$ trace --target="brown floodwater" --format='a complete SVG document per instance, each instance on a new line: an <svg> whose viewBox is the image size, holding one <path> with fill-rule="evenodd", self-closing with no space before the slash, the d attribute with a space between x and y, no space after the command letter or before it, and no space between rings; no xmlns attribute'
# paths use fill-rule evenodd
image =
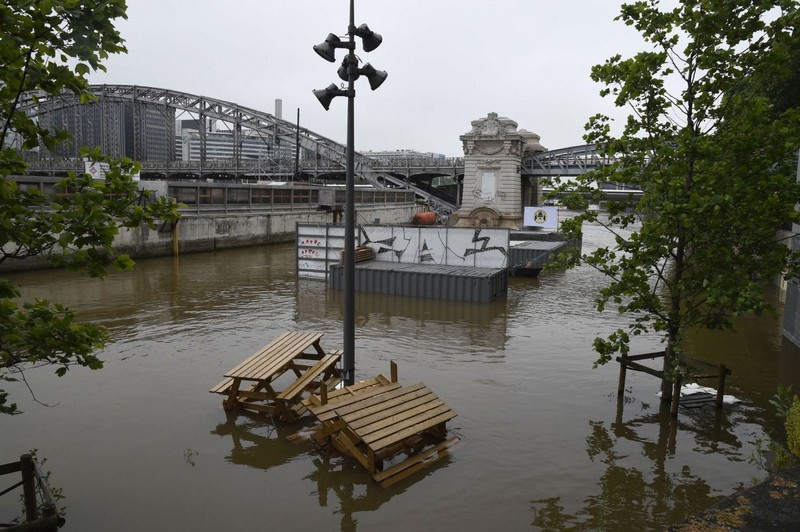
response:
<svg viewBox="0 0 800 532"><path fill-rule="evenodd" d="M341 347L342 296L319 281L296 279L293 245L280 245L140 261L134 271L97 280L60 270L10 275L28 298L47 298L67 304L83 319L105 324L113 338L102 354L104 370L75 369L58 379L49 367L26 372L38 404L21 383L5 386L25 414L0 418L0 462L9 462L33 448L46 459L52 485L64 489L67 530L91 531L252 530L648 530L674 523L766 475L748 460L757 440L781 432L769 402L779 384L800 383L800 351L781 337L779 319L769 316L740 320L737 334L691 334L687 347L693 356L730 366L729 392L743 401L718 413L711 407L683 411L675 424L658 414L658 382L648 375L629 372L623 409L618 409L616 364L593 369L592 339L622 325L616 312L596 313L591 301L603 278L588 268L544 275L540 280L512 278L507 296L486 306L362 294L357 295L356 378L370 378L397 360L402 383L423 382L459 413L449 427L463 439L450 457L388 489L379 488L352 459L322 456L313 446L291 444L284 438L299 428L254 415L225 415L219 395L207 393L228 369L287 329L324 332L323 347ZM0 498L0 522L17 509L16 493ZM660 349L657 337L638 337L633 353ZM604 243L605 235L596 227L588 227L584 249ZM778 292L770 293L780 307Z"/></svg>

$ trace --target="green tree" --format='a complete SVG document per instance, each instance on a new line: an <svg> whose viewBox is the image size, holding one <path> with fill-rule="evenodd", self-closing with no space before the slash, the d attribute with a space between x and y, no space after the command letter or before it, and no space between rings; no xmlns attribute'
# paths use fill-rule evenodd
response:
<svg viewBox="0 0 800 532"><path fill-rule="evenodd" d="M139 165L127 159L111 160L103 156L99 148L81 150L85 157L106 162L108 169L104 180L94 180L88 175L70 175L57 185L58 194L46 196L35 189L22 189L10 176L24 174L26 165L18 150L52 149L69 138L67 132L44 129L25 112L25 106L37 103L40 98L67 92L77 96L84 102L92 100L85 75L92 71L105 70L100 62L110 54L124 52L123 41L113 24L114 20L125 17L125 0L6 0L0 7L0 190L0 263L36 256L44 257L55 265L81 269L94 276L103 276L111 263L118 269L129 269L134 263L128 256L115 254L112 243L121 228L153 227L156 218L171 219L178 217L174 205L166 198L154 199L139 189L131 177ZM42 300L19 305L19 290L6 279L0 279L0 383L25 379L25 369L45 365L57 365L56 372L61 377L72 365L97 369L103 366L96 353L106 339L106 332L95 324L78 322L72 312L61 305ZM17 413L16 404L10 403L6 391L0 387L0 413Z"/></svg>
<svg viewBox="0 0 800 532"><path fill-rule="evenodd" d="M610 282L600 290L595 304L600 311L611 304L630 319L626 327L593 342L601 364L609 361L614 353L628 354L631 336L651 332L661 333L665 346L664 371L668 377L680 364L683 334L690 328L731 329L734 316L769 310L762 288L778 274L795 274L798 259L776 235L779 228L799 218L795 208L800 198L794 154L800 145L800 112L784 98L776 106L776 94L786 96L786 81L797 74L791 69L798 56L798 2L794 0L684 0L664 8L659 0L649 0L623 4L618 19L640 32L647 49L625 60L618 55L592 68L591 78L605 86L601 92L630 113L619 134L614 134L610 117L599 114L589 120L584 138L616 162L557 188L567 205L582 213L564 225L568 233L580 234L582 222L600 223L615 234L615 244L585 255L568 257L568 265L581 260L604 273ZM607 214L588 210L589 204L601 201L593 181L640 187L642 196L608 204ZM662 400L671 399L670 382L662 381Z"/></svg>

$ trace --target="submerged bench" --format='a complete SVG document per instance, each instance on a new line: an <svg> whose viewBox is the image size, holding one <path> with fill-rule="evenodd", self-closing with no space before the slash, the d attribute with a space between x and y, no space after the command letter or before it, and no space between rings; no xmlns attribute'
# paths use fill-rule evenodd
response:
<svg viewBox="0 0 800 532"><path fill-rule="evenodd" d="M341 375L336 365L341 357L341 350L336 350L326 353L319 344L323 334L303 332L286 332L269 344L227 372L224 379L209 391L224 395L223 406L227 411L239 408L264 413L277 414L282 420L291 421L298 417L297 407L303 393L332 389L341 382ZM290 371L294 373L294 380L284 391L276 391L273 386L274 382Z"/></svg>
<svg viewBox="0 0 800 532"><path fill-rule="evenodd" d="M352 389L336 390L335 396L323 402L322 398L309 400L305 406L319 421L320 425L310 436L320 446L331 445L343 454L353 457L366 469L381 486L389 486L403 479L436 460L448 454L448 449L460 440L456 437L447 438L446 422L455 417L455 412L422 383L402 387L398 382L385 382L385 377ZM386 460L393 460L402 455L406 457L389 467L384 467Z"/></svg>

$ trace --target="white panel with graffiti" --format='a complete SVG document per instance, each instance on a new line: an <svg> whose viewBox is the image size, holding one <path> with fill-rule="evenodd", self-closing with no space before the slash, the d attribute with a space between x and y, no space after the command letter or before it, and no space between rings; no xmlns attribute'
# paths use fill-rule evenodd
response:
<svg viewBox="0 0 800 532"><path fill-rule="evenodd" d="M375 252L375 260L387 262L467 266L491 268L504 268L508 266L509 230L503 229L440 227L419 227L364 225L357 228L357 245L371 247ZM344 228L340 226L314 226L298 224L297 250L298 256L298 277L325 278L331 265L338 263L344 243Z"/></svg>

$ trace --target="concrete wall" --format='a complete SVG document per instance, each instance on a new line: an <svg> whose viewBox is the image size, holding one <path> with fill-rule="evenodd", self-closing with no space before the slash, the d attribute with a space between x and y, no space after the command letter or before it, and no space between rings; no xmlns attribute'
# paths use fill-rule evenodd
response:
<svg viewBox="0 0 800 532"><path fill-rule="evenodd" d="M178 221L177 238L180 254L294 241L297 223L327 224L333 222L333 213L309 209L305 211L280 212L276 211L266 214L190 215ZM116 239L114 245L118 252L128 254L134 258L172 255L173 251L173 231L167 224L161 224L155 231L145 227L131 230L123 229ZM356 224L374 223L393 224L409 224L420 207L412 204L386 204L379 207L356 207ZM0 265L0 272L17 271L50 267L42 257L32 257L24 260L7 261Z"/></svg>

